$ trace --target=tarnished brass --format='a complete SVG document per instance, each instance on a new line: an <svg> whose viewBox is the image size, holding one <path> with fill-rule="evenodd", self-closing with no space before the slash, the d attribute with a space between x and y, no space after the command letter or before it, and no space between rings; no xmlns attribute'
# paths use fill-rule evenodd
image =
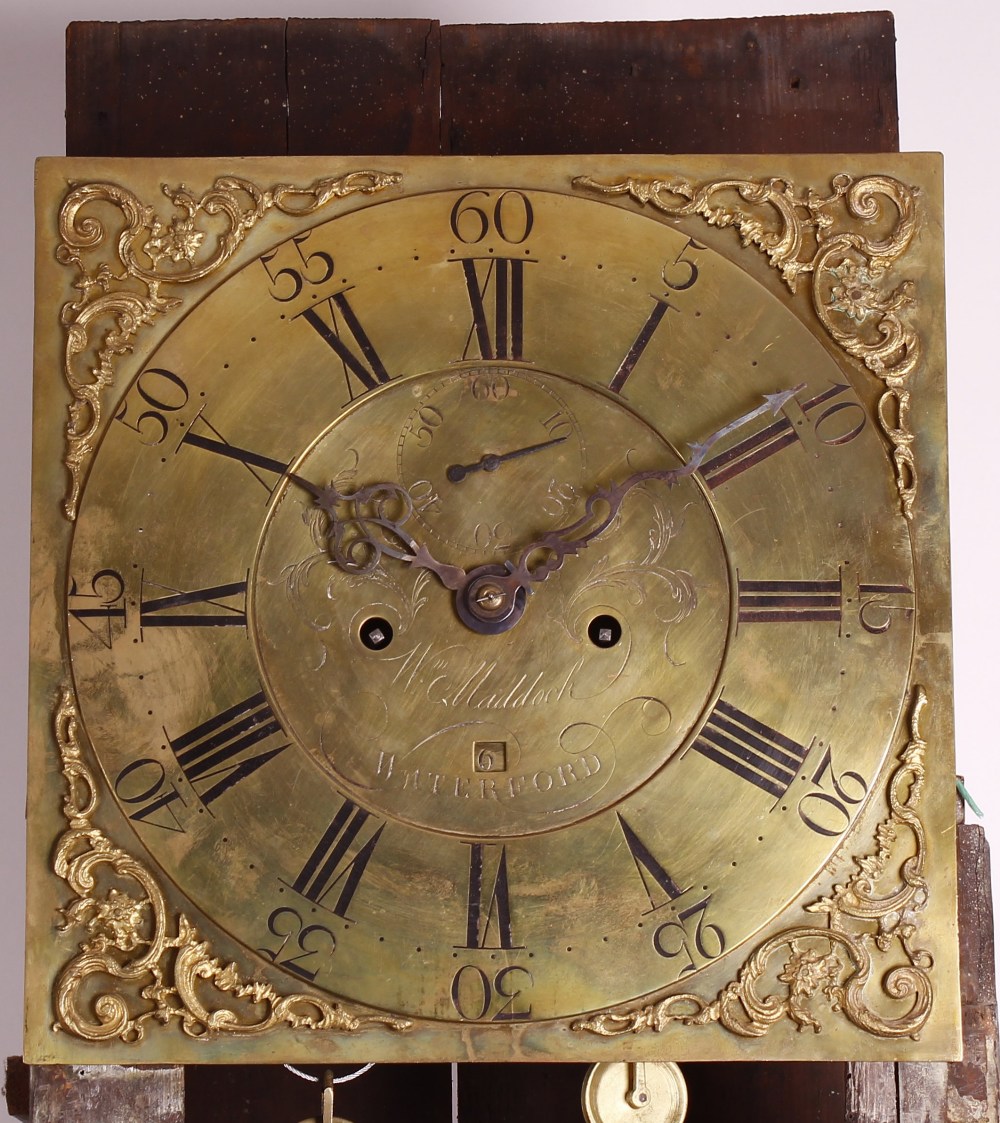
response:
<svg viewBox="0 0 1000 1123"><path fill-rule="evenodd" d="M827 927L801 927L784 930L757 947L734 981L712 1003L705 1003L695 994L673 994L655 1006L619 1013L607 1013L576 1023L574 1029L606 1035L658 1031L673 1020L696 1026L718 1021L733 1033L753 1037L762 1036L778 1021L789 1017L799 1029L820 1032L823 1026L809 1007L819 991L832 1001L832 1009L869 1032L885 1037L916 1037L930 1016L934 990L929 974L934 957L914 940L929 896L925 877L926 839L917 813L924 783L926 745L919 733L920 716L927 700L922 688L917 687L910 719L911 737L887 791L892 815L877 828L876 849L856 861L858 869L846 884L836 886L832 894L807 906L805 911L827 915ZM913 1000L904 1017L881 1018L866 989L880 984L890 999L904 994ZM787 995L763 994L758 988L768 979L768 961L775 956L784 961L778 981L787 985ZM847 956L852 968L848 985L841 982L846 965L840 954ZM893 964L886 953L902 951L906 960ZM872 942L870 924L878 922L878 938ZM906 856L904 861L897 856L898 846Z"/></svg>
<svg viewBox="0 0 1000 1123"><path fill-rule="evenodd" d="M70 827L58 840L53 856L53 870L76 894L62 913L62 930L88 933L79 953L65 965L54 990L58 1026L92 1042L116 1039L132 1044L143 1040L147 1023L168 1024L176 1020L187 1035L199 1038L217 1031L242 1035L258 1034L281 1026L351 1033L378 1025L398 1031L411 1027L404 1019L353 1012L318 995L278 993L268 985L243 975L235 963L224 963L213 956L188 916L169 917L162 887L148 867L112 843L91 821L98 802L96 780L83 760L79 740L79 718L69 689L65 691L54 723L68 788L63 809ZM158 980L158 985L143 987L144 1010L133 1012L126 997L133 983L148 978ZM95 887L113 881L105 872L123 880L132 892L111 888L95 893ZM239 1000L242 1009L224 1005L226 996ZM99 993L87 990L98 982Z"/></svg>
<svg viewBox="0 0 1000 1123"><path fill-rule="evenodd" d="M265 189L237 176L221 176L199 197L192 196L184 186L162 189L177 213L167 220L120 183L88 182L68 191L58 211L60 241L54 250L58 261L76 272L77 298L65 304L60 313L66 336L64 375L72 395L66 437L66 464L72 479L66 502L66 515L75 517L81 483L102 427L102 404L106 390L114 385L117 358L132 351L137 334L183 302L168 292L173 286L191 284L208 279L230 260L252 228L273 208L296 217L310 215L334 200L357 192L372 194L398 181L398 175L374 171L355 171L324 178L303 187L281 184ZM103 202L121 211L122 229L114 242L95 214ZM92 267L89 254L96 249L104 253Z"/></svg>
<svg viewBox="0 0 1000 1123"><path fill-rule="evenodd" d="M858 359L886 385L877 410L882 429L891 442L904 514L911 515L916 485L912 448L913 434L907 419L909 404L908 377L921 361L920 337L904 315L913 300L912 281L904 276L886 285L886 274L909 248L917 230L917 189L889 175L832 175L829 190L808 186L801 192L786 178L726 178L695 183L683 177L628 177L606 184L581 175L575 184L608 195L625 194L674 218L698 215L711 225L738 229L743 245L753 245L765 253L793 294L801 277L809 276L814 312L825 331L846 353ZM875 229L872 225L890 205L894 215L887 225Z"/></svg>
<svg viewBox="0 0 1000 1123"><path fill-rule="evenodd" d="M958 1046L939 162L931 156L835 157L292 160L42 162L39 168L27 1057L31 1062L302 1060L598 1060L950 1057Z"/></svg>

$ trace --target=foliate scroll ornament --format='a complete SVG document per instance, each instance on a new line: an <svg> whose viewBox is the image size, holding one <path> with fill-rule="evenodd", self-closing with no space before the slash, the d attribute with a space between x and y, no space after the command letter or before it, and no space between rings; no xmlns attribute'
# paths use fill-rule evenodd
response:
<svg viewBox="0 0 1000 1123"><path fill-rule="evenodd" d="M405 634L428 601L426 590L431 572L422 569L412 578L408 570L403 580L395 569L381 564L382 556L405 557L399 546L408 543L417 546L402 527L412 514L413 506L411 496L397 485L383 484L351 490L360 458L352 448L349 465L319 494L323 497L304 514L314 549L307 556L284 567L278 580L284 585L289 604L322 643L315 670L328 664L327 639L334 643L339 632L333 625L337 602L345 589L379 589L389 605L398 631ZM344 518L333 518L337 506L348 512Z"/></svg>
<svg viewBox="0 0 1000 1123"><path fill-rule="evenodd" d="M565 593L557 592L557 606L551 613L554 623L565 628L578 639L568 622L578 615L578 605L598 590L612 588L622 592L630 603L652 613L663 627L663 652L669 662L675 663L670 654L670 630L689 616L698 608L698 583L692 572L666 564L673 541L682 533L683 523L659 503L645 487L639 486L632 495L633 501L643 500L647 506L643 516L649 526L646 552L642 558L613 565L609 553L599 557L588 572ZM611 526L617 529L621 524L623 514L620 510Z"/></svg>
<svg viewBox="0 0 1000 1123"><path fill-rule="evenodd" d="M75 897L62 909L62 930L83 933L78 953L64 966L54 987L55 1029L91 1041L118 1039L129 1044L142 1040L150 1024L179 1023L186 1036L204 1041L227 1035L257 1035L285 1026L298 1030L351 1033L375 1027L404 1031L411 1023L400 1018L364 1014L316 995L279 993L267 981L245 977L236 964L220 960L184 913L171 917L165 897L153 873L92 824L99 797L94 778L80 751L78 715L71 690L63 690L55 716L55 730L67 786L63 810L69 826L56 843L52 868L71 888Z"/></svg>
<svg viewBox="0 0 1000 1123"><path fill-rule="evenodd" d="M910 716L910 737L887 788L890 815L877 826L874 850L854 860L855 872L828 895L805 907L807 912L826 916L827 925L805 925L776 933L756 948L730 983L711 1001L691 992L671 995L654 1004L622 1012L607 1012L573 1023L574 1030L607 1036L663 1030L673 1022L698 1027L716 1023L740 1037L761 1037L787 1017L801 1031L822 1032L823 1025L815 1003L824 996L830 1008L870 1035L890 1039L918 1037L933 1007L932 956L918 944L921 916L930 895L924 874L926 855L925 831L917 812L924 784L926 743L920 733L920 718L928 699L922 687L915 687ZM888 1006L900 1012L894 1017L885 1013Z"/></svg>
<svg viewBox="0 0 1000 1123"><path fill-rule="evenodd" d="M908 414L910 399L908 379L923 357L920 338L909 322L915 299L914 281L894 275L894 269L911 245L919 220L919 190L887 175L852 176L843 172L832 177L830 193L798 188L783 177L753 180L735 178L695 183L681 177L629 177L607 184L585 176L574 179L574 186L608 195L623 195L675 218L699 216L711 226L736 229L744 246L753 246L763 252L793 294L807 277L814 311L827 333L842 350L865 365L885 386L878 405L879 424L891 443L902 512L911 518L917 483Z"/></svg>
<svg viewBox="0 0 1000 1123"><path fill-rule="evenodd" d="M116 361L131 351L141 330L183 303L173 287L200 281L213 275L233 257L251 229L272 210L296 217L308 216L334 200L355 194L373 194L401 181L399 173L360 169L303 186L280 184L264 189L239 176L219 177L205 193L196 196L185 185L161 187L174 212L165 216L123 186L106 182L76 185L64 198L58 215L59 241L55 251L56 260L75 271L73 285L80 295L61 308L61 321L65 334L64 375L72 395L66 432L66 466L71 477L63 508L68 518L75 519L83 479L101 427L103 392L114 383ZM121 217L111 225L110 217L116 209Z"/></svg>

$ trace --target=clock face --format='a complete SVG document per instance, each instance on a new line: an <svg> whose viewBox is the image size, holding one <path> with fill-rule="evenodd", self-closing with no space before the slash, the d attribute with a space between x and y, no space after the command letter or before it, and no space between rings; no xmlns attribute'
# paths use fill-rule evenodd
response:
<svg viewBox="0 0 1000 1123"><path fill-rule="evenodd" d="M183 164L51 161L40 168L33 544L27 1053L32 1063L462 1060L940 1059L956 1050L957 978L941 325L936 164L904 156L829 160L702 158L417 159L331 178L327 161Z"/></svg>
<svg viewBox="0 0 1000 1123"><path fill-rule="evenodd" d="M908 693L915 632L913 550L885 443L872 418L868 386L772 292L683 227L593 197L494 181L375 202L304 230L241 267L178 321L118 400L90 466L69 553L64 620L80 717L111 796L160 871L257 962L290 982L367 1007L437 1023L501 1026L559 1020L693 986L704 970L749 941L823 869L863 810L895 742Z"/></svg>

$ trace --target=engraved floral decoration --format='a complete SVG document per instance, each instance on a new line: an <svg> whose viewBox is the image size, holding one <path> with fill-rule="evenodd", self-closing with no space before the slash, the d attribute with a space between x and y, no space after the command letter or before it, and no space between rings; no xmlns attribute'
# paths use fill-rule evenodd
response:
<svg viewBox="0 0 1000 1123"><path fill-rule="evenodd" d="M663 1030L672 1023L696 1026L716 1024L741 1037L761 1037L786 1017L801 1031L822 1032L823 1022L817 1008L821 997L831 1009L871 1035L886 1038L918 1037L933 1007L932 956L918 944L921 916L930 895L924 873L926 842L924 828L917 814L924 785L926 743L920 735L921 714L928 700L924 689L917 685L911 704L909 739L886 791L891 814L877 826L874 851L854 860L855 870L844 884L835 886L830 894L806 906L807 912L826 916L827 925L801 926L776 933L756 948L730 983L711 1001L693 993L672 994L659 1002L622 1012L604 1012L574 1023L573 1029L605 1036ZM887 1004L901 1010L892 1018L882 1008ZM872 994L878 982L882 995Z"/></svg>
<svg viewBox="0 0 1000 1123"><path fill-rule="evenodd" d="M880 426L892 446L902 513L911 518L917 482L908 413L910 402L909 377L922 360L921 340L908 321L915 302L913 280L896 278L892 271L911 245L918 226L919 190L887 175L852 176L843 172L832 177L829 194L809 188L800 191L789 179L723 179L697 184L681 177L627 177L609 184L586 177L575 178L574 186L608 195L623 195L675 218L698 216L714 227L736 229L744 246L753 246L762 251L793 293L808 276L814 310L827 333L842 350L865 365L885 386L877 407Z"/></svg>
<svg viewBox="0 0 1000 1123"><path fill-rule="evenodd" d="M698 607L697 581L691 572L665 564L668 550L683 528L670 509L665 509L645 486L639 486L632 495L635 500L644 499L647 505L642 524L648 526L647 549L643 557L612 565L610 553L599 557L585 576L571 586L568 597L561 598L551 613L555 622L565 627L573 617L575 604L597 589L610 588L621 590L633 606L646 606L663 627L663 651L670 662L670 628L688 618ZM618 537L624 514L622 509L609 529L608 538L612 541Z"/></svg>
<svg viewBox="0 0 1000 1123"><path fill-rule="evenodd" d="M99 800L95 780L81 753L78 717L71 690L64 689L55 717L55 728L67 790L63 810L69 826L56 843L52 862L55 873L69 885L75 896L61 911L63 932L82 932L78 953L63 967L55 987L55 1028L93 1042L116 1038L131 1044L143 1039L149 1023L167 1024L176 1021L187 1036L207 1041L222 1035L257 1035L286 1025L292 1029L352 1033L375 1027L404 1031L411 1023L395 1017L363 1014L317 995L281 994L263 979L245 977L234 963L220 960L184 913L171 916L161 887L145 865L114 844L92 821Z"/></svg>
<svg viewBox="0 0 1000 1123"><path fill-rule="evenodd" d="M366 601L371 600L373 587L379 589L392 607L396 629L405 633L428 600L425 589L430 580L430 572L405 570L402 579L399 570L380 565L383 553L411 540L402 527L412 515L412 501L403 487L385 484L370 488L354 488L360 457L356 449L349 448L345 464L328 483L327 493L339 497L337 506L347 512L334 521L330 510L316 502L308 505L301 515L314 550L299 560L285 564L276 578L266 580L267 585L283 585L290 605L310 630L318 634L321 642L316 670L326 665L329 653L325 636L339 637L341 633L335 626L337 608L346 590L362 590Z"/></svg>
<svg viewBox="0 0 1000 1123"><path fill-rule="evenodd" d="M173 288L210 278L233 257L252 228L272 210L296 217L310 215L335 200L359 193L372 194L401 181L398 173L359 169L303 187L283 183L264 189L243 177L221 176L200 196L184 185L161 187L176 213L165 217L126 188L109 182L84 183L71 189L59 207L57 261L75 271L73 285L79 296L63 305L60 316L65 335L64 375L72 395L66 431L66 466L71 477L63 508L68 518L75 518L83 480L101 428L103 392L114 384L116 363L132 350L141 331L183 303ZM120 212L120 220L112 222L114 211Z"/></svg>

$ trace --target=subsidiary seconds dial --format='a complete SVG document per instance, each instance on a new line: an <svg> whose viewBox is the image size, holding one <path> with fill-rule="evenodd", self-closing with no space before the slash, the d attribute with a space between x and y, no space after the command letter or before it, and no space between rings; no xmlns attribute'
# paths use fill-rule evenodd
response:
<svg viewBox="0 0 1000 1123"><path fill-rule="evenodd" d="M416 515L436 539L458 549L464 555L476 552L486 560L494 554L509 551L529 526L541 530L559 521L576 500L586 461L586 449L577 417L551 378L546 382L528 369L482 364L460 372L445 374L427 389L402 425L398 449L398 475L415 502Z"/></svg>

